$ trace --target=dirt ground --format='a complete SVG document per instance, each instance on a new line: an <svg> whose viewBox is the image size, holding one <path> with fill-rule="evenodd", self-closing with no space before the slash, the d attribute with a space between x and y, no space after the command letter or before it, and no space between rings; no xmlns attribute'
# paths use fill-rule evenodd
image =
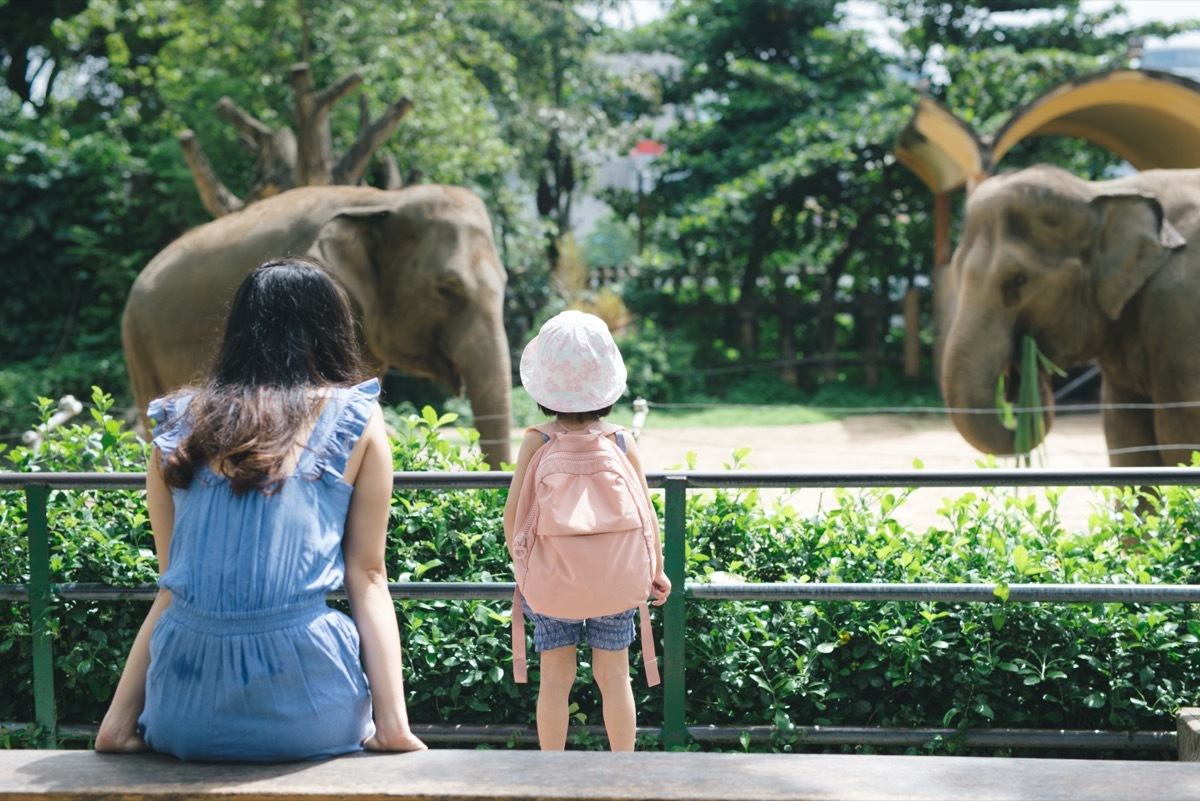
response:
<svg viewBox="0 0 1200 801"><path fill-rule="evenodd" d="M751 426L721 429L655 428L652 412L638 440L647 473L685 466L688 452L696 453L696 470L718 471L731 462L734 448L751 448L742 466L750 469L775 471L870 470L913 471L913 459L920 459L926 469L976 470L982 455L965 442L945 417L925 414L852 416L836 422L805 425L770 427ZM1108 467L1106 448L1098 414L1059 416L1054 422L1036 466L1054 469L1094 469ZM897 512L897 518L911 525L924 527L938 522L936 511L945 497L959 497L967 489L931 488L916 491ZM1098 503L1095 494L1088 488L1067 488L1060 504L1060 514L1068 528L1085 528L1088 515ZM822 490L810 489L793 494L790 503L802 512L813 512L820 506ZM1001 466L1016 467L1014 460L1001 460Z"/></svg>

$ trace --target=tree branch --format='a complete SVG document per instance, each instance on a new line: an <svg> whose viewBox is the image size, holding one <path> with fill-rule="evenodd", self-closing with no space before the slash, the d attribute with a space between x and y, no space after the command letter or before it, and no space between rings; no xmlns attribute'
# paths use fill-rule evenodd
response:
<svg viewBox="0 0 1200 801"><path fill-rule="evenodd" d="M408 98L403 98L390 106L381 116L361 130L355 142L341 157L332 173L332 181L336 184L356 184L366 171L372 156L414 106Z"/></svg>
<svg viewBox="0 0 1200 801"><path fill-rule="evenodd" d="M332 179L330 164L332 160L332 141L328 113L333 103L359 86L363 80L359 71L352 71L327 88L319 92L314 91L308 63L299 63L292 66L291 75L296 98L295 116L298 151L296 183L300 185L327 185L331 183L343 183Z"/></svg>
<svg viewBox="0 0 1200 801"><path fill-rule="evenodd" d="M183 150L204 207L214 218L224 216L245 206L244 202L227 189L217 176L210 163L196 139L193 131L185 130L177 136Z"/></svg>
<svg viewBox="0 0 1200 801"><path fill-rule="evenodd" d="M297 143L296 186L325 185L329 184L328 158L323 156L322 141L319 131L319 123L314 106L314 97L312 77L307 63L302 62L292 66L290 71L295 97L294 115Z"/></svg>
<svg viewBox="0 0 1200 801"><path fill-rule="evenodd" d="M405 184L401 175L397 160L393 154L389 152L385 152L382 158L384 166L384 188L388 190L397 190L403 187Z"/></svg>
<svg viewBox="0 0 1200 801"><path fill-rule="evenodd" d="M216 107L218 115L230 122L243 134L252 150L257 150L263 140L271 137L272 133L270 127L241 110L231 98L225 96L220 99Z"/></svg>
<svg viewBox="0 0 1200 801"><path fill-rule="evenodd" d="M290 128L283 127L262 141L256 162L254 175L245 199L246 205L281 192L296 186L295 180L297 156L297 144L295 135Z"/></svg>
<svg viewBox="0 0 1200 801"><path fill-rule="evenodd" d="M285 126L275 130L245 112L229 97L222 97L216 107L217 114L232 123L239 133L239 139L255 156L255 171L244 198L238 198L224 186L191 131L184 132L179 139L205 208L215 217L223 216L259 200L294 187L336 184L351 185L361 181L375 152L412 108L412 102L406 97L391 105L378 119L371 121L366 97L360 98L360 129L356 141L338 161L336 169L330 169L333 159L329 112L332 105L360 85L364 81L360 72L352 71L322 91L315 93L309 63L301 62L291 66L290 76L295 94L293 113L295 129ZM390 189L404 185L396 158L384 154L385 183Z"/></svg>
<svg viewBox="0 0 1200 801"><path fill-rule="evenodd" d="M314 113L319 116L326 115L334 103L361 85L363 79L360 73L356 70L342 77L335 83L316 93L313 98L314 107Z"/></svg>

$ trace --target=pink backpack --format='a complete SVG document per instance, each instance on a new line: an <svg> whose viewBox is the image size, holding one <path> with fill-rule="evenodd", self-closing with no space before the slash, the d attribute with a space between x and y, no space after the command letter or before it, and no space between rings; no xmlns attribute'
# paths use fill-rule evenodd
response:
<svg viewBox="0 0 1200 801"><path fill-rule="evenodd" d="M659 523L643 492L639 478L625 454L607 435L623 430L619 426L599 421L584 431L572 432L557 422L532 427L548 439L530 460L517 504L516 527L510 548L516 580L512 618L514 681L527 682L524 621L522 595L537 613L557 618L578 619L616 614L638 606L640 610L643 655L648 685L660 683L647 604L655 572L655 537Z"/></svg>

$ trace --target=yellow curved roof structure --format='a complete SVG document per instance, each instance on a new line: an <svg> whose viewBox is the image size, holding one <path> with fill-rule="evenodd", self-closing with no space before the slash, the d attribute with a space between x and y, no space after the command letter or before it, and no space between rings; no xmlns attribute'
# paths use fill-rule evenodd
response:
<svg viewBox="0 0 1200 801"><path fill-rule="evenodd" d="M932 99L922 97L907 123L894 150L898 160L912 170L936 193L950 191L964 185L968 178L985 170L987 148L970 126Z"/></svg>
<svg viewBox="0 0 1200 801"><path fill-rule="evenodd" d="M918 103L895 148L897 158L916 173L934 192L947 192L966 185L971 179L988 173L1018 143L1033 136L1061 135L1080 138L1116 153L1138 169L1200 167L1200 83L1161 71L1120 69L1097 73L1061 83L1017 110L1002 127L991 136L981 136L945 108L926 97Z"/></svg>

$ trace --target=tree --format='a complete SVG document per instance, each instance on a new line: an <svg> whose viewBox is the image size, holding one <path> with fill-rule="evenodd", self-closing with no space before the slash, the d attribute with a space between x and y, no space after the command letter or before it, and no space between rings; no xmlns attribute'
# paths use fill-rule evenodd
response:
<svg viewBox="0 0 1200 801"><path fill-rule="evenodd" d="M975 2L971 0L883 0L888 17L901 23L897 50L880 48L863 32L849 29L840 4L807 0L678 0L665 19L631 35L629 46L673 52L685 62L679 79L664 86L664 99L683 111L680 121L668 134L657 183L646 204L652 246L644 265L654 291L641 296L641 309L702 344L701 357L707 367L781 359L786 367L798 354L823 351L837 343L850 349L879 336L878 321L859 329L836 316L836 301L857 296L885 303L914 288L927 287L933 267L929 192L891 155L895 140L921 93L933 96L984 133L994 130L1014 108L1068 77L1122 63L1128 36L1171 33L1189 26L1120 27L1121 10L1082 13L1077 2ZM1096 177L1115 164L1115 157L1077 141L1047 139L1022 144L1006 159L1049 161ZM1033 22L995 12L1040 8L1047 13ZM815 320L796 316L797 307L816 302ZM612 199L620 212L633 212L631 197Z"/></svg>
<svg viewBox="0 0 1200 801"><path fill-rule="evenodd" d="M863 33L844 29L838 3L794 0L735 0L718 4L683 1L642 42L678 55L685 62L680 79L664 89L665 99L688 111L667 137L667 155L648 205L655 222L652 237L664 254L660 274L685 293L694 285L699 304L730 307L734 314L704 313L710 363L793 357L797 350L796 332L814 342L821 332L796 317L796 306L818 299L827 304L854 287L887 293L889 280L910 277L915 265L905 265L908 227L921 216L896 213L909 178L893 161L890 142L916 94L896 77L887 59L873 50ZM714 321L732 317L732 324L713 332ZM831 318L824 322L824 335L836 337Z"/></svg>
<svg viewBox="0 0 1200 801"><path fill-rule="evenodd" d="M53 32L54 22L80 13L87 7L87 0L4 0L0 5L4 23L0 28L0 61L3 65L5 85L21 103L40 108L46 106L52 98L57 80L62 73L65 64L82 56L94 49L95 43L89 43L90 47L72 51Z"/></svg>
<svg viewBox="0 0 1200 801"><path fill-rule="evenodd" d="M591 4L574 0L494 0L488 3L451 3L451 12L464 28L483 31L507 54L508 64L482 65L479 74L494 100L504 139L515 144L521 155L517 169L524 182L535 189L532 199L539 215L549 223L546 232L546 257L551 272L558 266L559 239L571 229L573 195L584 182L585 154L601 146L609 130L629 109L613 99L620 96L619 83L596 57L607 33L596 11L619 4L614 0Z"/></svg>
<svg viewBox="0 0 1200 801"><path fill-rule="evenodd" d="M880 0L887 13L904 25L897 43L905 50L900 62L920 77L922 89L984 135L992 133L1011 117L1014 110L1065 80L1100 70L1126 66L1131 42L1153 36L1168 37L1200 28L1200 22L1124 24L1125 9L1119 4L1093 12L1081 11L1079 0L950 0ZM1024 142L1005 158L1006 165L1020 166L1040 162L1052 163L1091 178L1100 178L1120 161L1111 153L1072 139L1044 138ZM1031 15L996 15L1016 11L1039 12Z"/></svg>
<svg viewBox="0 0 1200 801"><path fill-rule="evenodd" d="M0 246L10 276L1 305L0 370L19 363L40 374L76 354L81 366L54 389L88 394L88 365L108 364L101 383L121 398L124 389L109 380L120 371L119 320L124 294L136 273L156 251L189 227L268 192L298 182L367 180L378 185L394 185L396 176L466 186L483 195L497 224L503 256L511 268L544 264L545 225L535 217L536 165L544 160L552 108L564 113L563 140L577 147L576 132L592 136L602 116L590 116L584 48L602 29L577 11L596 4L542 0L536 9L521 0L469 3L439 0L400 4L387 0L168 0L8 1L0 38L7 66L22 53L32 61L53 54L54 79L42 96L21 86L0 91ZM206 204L200 201L177 137L190 131L210 166ZM314 123L294 129L295 74L305 95L313 85L331 88L314 94ZM550 58L562 67L560 105L552 103ZM512 290L542 304L546 297L517 279ZM301 153L305 136L315 143L316 165ZM353 87L360 104L331 102ZM289 127L296 135L296 160L286 156ZM382 170L363 167L373 146ZM30 28L9 28L8 20L28 17ZM406 106L406 97L414 109L389 133ZM562 32L560 39L539 39L547 30ZM308 79L291 67L306 63Z"/></svg>

